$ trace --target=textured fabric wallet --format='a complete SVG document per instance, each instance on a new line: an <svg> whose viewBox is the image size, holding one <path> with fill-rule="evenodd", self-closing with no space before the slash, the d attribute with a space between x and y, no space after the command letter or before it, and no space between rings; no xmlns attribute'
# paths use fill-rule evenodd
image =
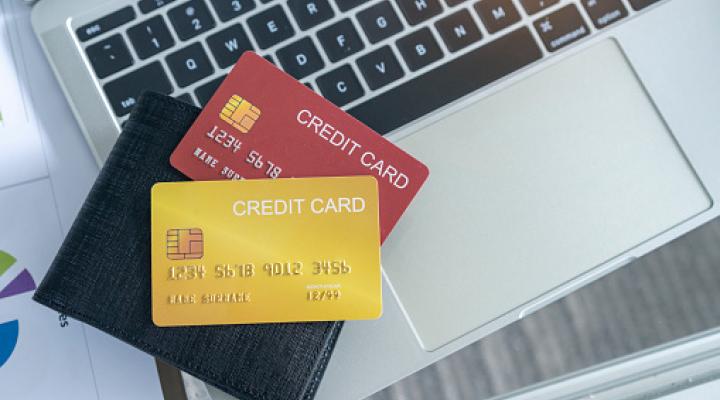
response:
<svg viewBox="0 0 720 400"><path fill-rule="evenodd" d="M150 189L155 182L188 180L169 165L170 154L199 113L200 109L161 95L147 92L135 107L51 267L34 296L36 301L104 331L205 381L243 400L313 399L314 395L342 326L342 322L211 326L200 327L158 328L151 321L150 242Z"/></svg>

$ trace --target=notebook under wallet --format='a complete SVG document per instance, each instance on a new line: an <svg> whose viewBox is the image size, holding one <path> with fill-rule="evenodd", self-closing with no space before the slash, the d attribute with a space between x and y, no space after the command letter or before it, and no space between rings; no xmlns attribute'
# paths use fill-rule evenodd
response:
<svg viewBox="0 0 720 400"><path fill-rule="evenodd" d="M159 94L146 93L134 109L43 282L33 296L36 301L106 332L207 382L243 400L292 399L308 400L313 398L341 328L342 322L202 326L161 328L153 324L151 316L150 233L150 188L157 182L184 181L188 179L169 165L170 155L200 112L198 108Z"/></svg>

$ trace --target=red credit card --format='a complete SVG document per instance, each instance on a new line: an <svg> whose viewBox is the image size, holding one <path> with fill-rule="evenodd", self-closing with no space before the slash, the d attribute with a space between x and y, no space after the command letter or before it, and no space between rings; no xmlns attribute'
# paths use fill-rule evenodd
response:
<svg viewBox="0 0 720 400"><path fill-rule="evenodd" d="M426 166L357 120L253 52L243 54L193 124L171 156L170 162L178 170L193 180L205 180L368 175L376 176L379 184L381 238L383 242L418 191L430 173Z"/></svg>

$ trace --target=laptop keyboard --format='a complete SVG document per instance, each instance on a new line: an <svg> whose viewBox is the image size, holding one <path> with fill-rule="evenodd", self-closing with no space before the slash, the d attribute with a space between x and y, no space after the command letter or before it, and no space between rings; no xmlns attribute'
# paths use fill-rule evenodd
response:
<svg viewBox="0 0 720 400"><path fill-rule="evenodd" d="M206 104L239 56L246 50L255 51L376 130L383 134L412 121L560 49L592 34L660 0L288 0L140 0L78 27L76 35L118 121L126 119L142 90L150 90L171 95L183 101L200 106Z"/></svg>

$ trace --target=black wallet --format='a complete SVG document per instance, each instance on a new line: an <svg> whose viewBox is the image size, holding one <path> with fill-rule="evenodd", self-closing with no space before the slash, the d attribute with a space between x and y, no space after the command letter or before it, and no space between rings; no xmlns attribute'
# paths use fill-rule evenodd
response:
<svg viewBox="0 0 720 400"><path fill-rule="evenodd" d="M150 189L155 182L188 180L169 165L169 156L200 112L198 108L159 94L146 93L136 105L48 272L34 295L36 301L106 332L201 379L243 400L312 399L322 376L342 326L342 322L236 325L160 328L151 321L150 235Z"/></svg>

